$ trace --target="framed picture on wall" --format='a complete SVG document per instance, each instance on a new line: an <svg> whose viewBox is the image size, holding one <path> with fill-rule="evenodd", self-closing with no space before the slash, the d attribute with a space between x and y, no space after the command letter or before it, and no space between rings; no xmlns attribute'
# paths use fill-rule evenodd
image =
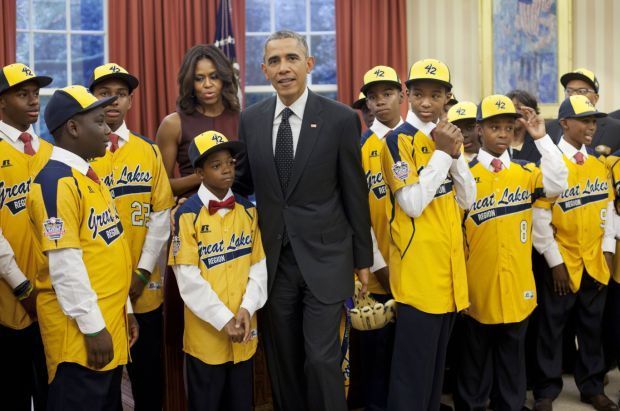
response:
<svg viewBox="0 0 620 411"><path fill-rule="evenodd" d="M564 98L564 91L559 81L561 75L572 70L572 0L480 0L480 24L482 91L483 96L491 94L504 94L514 89L523 89L535 95L538 99L542 115L546 118L556 118L559 105Z"/></svg>

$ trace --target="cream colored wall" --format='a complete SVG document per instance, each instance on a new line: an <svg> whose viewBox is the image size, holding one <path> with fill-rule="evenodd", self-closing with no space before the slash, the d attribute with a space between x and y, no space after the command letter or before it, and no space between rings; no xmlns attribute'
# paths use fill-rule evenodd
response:
<svg viewBox="0 0 620 411"><path fill-rule="evenodd" d="M458 100L464 100L479 101L481 88L480 79L478 9L478 0L407 0L408 61L410 66L416 60L427 58L436 58L446 63L451 71L453 91ZM407 77L408 72L402 76Z"/></svg>
<svg viewBox="0 0 620 411"><path fill-rule="evenodd" d="M419 59L429 57L437 58L447 63L451 69L455 94L459 100L479 101L481 92L479 25L479 0L407 0L408 58L409 64ZM597 74L601 87L600 98L598 106L601 111L611 111L620 109L620 0L573 0L573 67L587 67Z"/></svg>
<svg viewBox="0 0 620 411"><path fill-rule="evenodd" d="M597 107L603 111L612 111L620 109L620 0L573 0L573 63L575 67L585 67L595 72L600 84L600 98Z"/></svg>

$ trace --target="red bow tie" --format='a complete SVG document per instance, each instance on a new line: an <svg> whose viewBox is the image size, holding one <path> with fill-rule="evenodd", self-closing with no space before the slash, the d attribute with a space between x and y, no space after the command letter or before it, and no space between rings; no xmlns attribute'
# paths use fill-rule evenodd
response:
<svg viewBox="0 0 620 411"><path fill-rule="evenodd" d="M218 201L210 200L208 206L208 210L210 215L212 215L218 211L220 209L233 209L235 204L235 201L234 196L230 196L229 198L223 201Z"/></svg>

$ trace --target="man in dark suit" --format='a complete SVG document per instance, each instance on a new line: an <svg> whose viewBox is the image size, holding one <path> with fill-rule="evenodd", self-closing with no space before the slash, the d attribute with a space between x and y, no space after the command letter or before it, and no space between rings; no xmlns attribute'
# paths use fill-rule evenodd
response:
<svg viewBox="0 0 620 411"><path fill-rule="evenodd" d="M585 68L581 68L563 75L560 80L564 88L567 97L577 94L585 95L595 106L599 98L599 83L593 72ZM597 119L597 128L590 145L593 149L602 154L610 154L620 149L620 121L609 116ZM562 135L562 129L557 119L546 121L546 128L548 133L556 144Z"/></svg>
<svg viewBox="0 0 620 411"><path fill-rule="evenodd" d="M616 110L608 114L608 117L614 118L615 119L620 120L620 110Z"/></svg>
<svg viewBox="0 0 620 411"><path fill-rule="evenodd" d="M309 55L306 40L295 32L281 31L273 34L266 40L262 70L277 92L277 96L251 106L240 115L239 138L247 144L246 156L239 160L235 190L242 194L255 193L269 276L269 298L260 318L276 410L346 410L339 338L339 330L344 299L353 295L353 273L355 269L365 289L372 260L372 247L367 188L360 157L359 137L361 130L358 115L348 107L315 94L307 89L307 76L314 66L314 58Z"/></svg>

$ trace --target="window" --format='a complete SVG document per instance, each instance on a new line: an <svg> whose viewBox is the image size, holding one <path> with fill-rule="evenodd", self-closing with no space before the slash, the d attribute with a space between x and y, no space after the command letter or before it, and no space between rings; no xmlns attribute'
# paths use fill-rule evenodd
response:
<svg viewBox="0 0 620 411"><path fill-rule="evenodd" d="M313 91L331 98L335 99L337 90L336 75L335 18L335 0L246 0L246 36L245 105L247 107L267 97L273 95L274 91L270 84L265 78L260 68L263 56L263 45L270 33L282 29L288 29L293 30L305 36L311 53L316 59L316 64L308 79L308 83Z"/></svg>
<svg viewBox="0 0 620 411"><path fill-rule="evenodd" d="M38 75L48 75L54 79L48 88L42 89L40 93L40 117L35 129L42 138L51 139L43 119L44 109L54 90L73 84L86 85L94 68L107 61L107 40L106 36L107 20L107 5L105 0L17 0L17 31L16 35L17 51L16 61L29 65Z"/></svg>

